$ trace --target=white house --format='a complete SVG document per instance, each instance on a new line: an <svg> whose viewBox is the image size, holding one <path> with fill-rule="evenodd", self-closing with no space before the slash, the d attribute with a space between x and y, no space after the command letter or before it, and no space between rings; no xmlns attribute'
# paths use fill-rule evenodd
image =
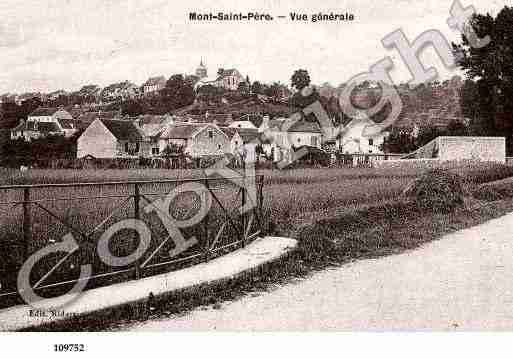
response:
<svg viewBox="0 0 513 359"><path fill-rule="evenodd" d="M269 156L273 151L280 150L288 150L305 146L315 147L320 149L322 144L322 132L318 123L307 121L303 119L296 121L292 119L281 118L277 118L272 120L264 120L258 131L265 133L264 137L271 143L262 145L264 150Z"/></svg>
<svg viewBox="0 0 513 359"><path fill-rule="evenodd" d="M360 113L355 115L349 123L341 129L337 142L338 149L347 154L382 154L381 146L389 133L385 131L379 131L380 126L376 124L365 115Z"/></svg>
<svg viewBox="0 0 513 359"><path fill-rule="evenodd" d="M158 91L162 89L166 86L166 78L163 76L159 76L150 78L143 84L143 88L144 94L153 93Z"/></svg>
<svg viewBox="0 0 513 359"><path fill-rule="evenodd" d="M138 157L143 156L149 152L141 132L133 122L125 120L105 119L96 119L91 123L77 140L77 157L80 158L90 155L96 158Z"/></svg>
<svg viewBox="0 0 513 359"><path fill-rule="evenodd" d="M211 123L175 123L169 125L158 135L157 140L153 145L161 152L170 144L178 145L183 147L184 153L196 158L197 157L213 155L221 155L225 153L229 153L231 150L230 138L216 125Z"/></svg>
<svg viewBox="0 0 513 359"><path fill-rule="evenodd" d="M11 130L11 139L17 139L22 138L27 141L34 139L46 137L50 135L59 135L69 137L76 133L78 129L77 122L68 111L61 108L51 108L39 107L28 115L27 121L21 120L19 125Z"/></svg>

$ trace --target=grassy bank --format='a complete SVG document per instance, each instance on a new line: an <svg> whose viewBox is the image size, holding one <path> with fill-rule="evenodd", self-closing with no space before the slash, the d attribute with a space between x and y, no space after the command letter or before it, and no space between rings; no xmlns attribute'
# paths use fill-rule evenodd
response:
<svg viewBox="0 0 513 359"><path fill-rule="evenodd" d="M346 211L336 216L322 218L312 223L306 223L297 229L296 233L299 243L298 249L286 257L240 276L214 285L203 285L190 290L159 298L152 298L138 305L129 305L65 322L45 326L37 330L88 331L122 329L127 325L146 320L159 318L186 312L198 307L207 306L219 307L222 302L236 299L244 295L266 291L327 268L339 266L350 261L400 253L406 250L413 249L425 243L457 230L470 227L513 211L513 198L490 202L467 198L463 207L450 214L430 213L418 210L411 201L396 201L369 207Z"/></svg>

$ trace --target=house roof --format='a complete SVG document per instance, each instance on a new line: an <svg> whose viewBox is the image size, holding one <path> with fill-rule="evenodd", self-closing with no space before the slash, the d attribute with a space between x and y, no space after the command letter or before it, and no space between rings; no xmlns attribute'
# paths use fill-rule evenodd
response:
<svg viewBox="0 0 513 359"><path fill-rule="evenodd" d="M117 117L119 113L118 111L95 111L91 112L86 112L79 116L78 120L83 123L86 123L87 125L91 123L98 118L103 119L112 119Z"/></svg>
<svg viewBox="0 0 513 359"><path fill-rule="evenodd" d="M163 130L165 125L172 122L173 118L168 115L160 116L162 115L142 115L135 120L137 124L144 134L146 136L150 137L159 135Z"/></svg>
<svg viewBox="0 0 513 359"><path fill-rule="evenodd" d="M58 120L62 128L67 129L74 129L79 128L79 121L72 119L60 119Z"/></svg>
<svg viewBox="0 0 513 359"><path fill-rule="evenodd" d="M287 127L291 120L289 119L274 119L269 121L269 128L271 129L278 128L280 131L297 132L321 133L320 127L318 123L304 120L300 120L296 122L291 124L291 126L287 128Z"/></svg>
<svg viewBox="0 0 513 359"><path fill-rule="evenodd" d="M123 120L105 119L99 119L115 137L119 140L136 142L137 141L142 141L143 137L138 129L132 121Z"/></svg>
<svg viewBox="0 0 513 359"><path fill-rule="evenodd" d="M206 126L206 124L176 124L167 127L161 134L161 138L172 139L190 139L198 131Z"/></svg>
<svg viewBox="0 0 513 359"><path fill-rule="evenodd" d="M144 85L146 86L149 85L156 85L163 82L166 82L166 78L163 76L155 76L157 77L152 77L148 79Z"/></svg>
<svg viewBox="0 0 513 359"><path fill-rule="evenodd" d="M225 69L222 74L221 77L229 76L234 75L238 73L239 73L237 69Z"/></svg>
<svg viewBox="0 0 513 359"><path fill-rule="evenodd" d="M236 128L237 133L238 132L242 139L244 143L250 142L251 141L258 137L258 131L257 129L243 128Z"/></svg>
<svg viewBox="0 0 513 359"><path fill-rule="evenodd" d="M320 125L316 122L311 122L303 120L302 120L295 123L289 128L288 127L288 132L306 132L317 133L321 133Z"/></svg>
<svg viewBox="0 0 513 359"><path fill-rule="evenodd" d="M219 127L221 131L227 135L230 140L237 132L237 130L236 128L226 127Z"/></svg>
<svg viewBox="0 0 513 359"><path fill-rule="evenodd" d="M59 109L57 108L39 107L33 111L28 115L31 116L35 116L33 117L40 116L53 116Z"/></svg>
<svg viewBox="0 0 513 359"><path fill-rule="evenodd" d="M220 127L221 131L225 133L230 139L237 133L239 134L243 141L245 143L249 142L258 137L258 133L259 134L257 129L245 128Z"/></svg>

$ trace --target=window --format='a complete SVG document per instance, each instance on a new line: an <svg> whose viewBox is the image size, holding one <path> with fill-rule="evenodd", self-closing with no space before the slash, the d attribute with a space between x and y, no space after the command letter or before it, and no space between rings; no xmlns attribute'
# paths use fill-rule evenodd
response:
<svg viewBox="0 0 513 359"><path fill-rule="evenodd" d="M373 146L373 140L371 137L368 141L369 146Z"/></svg>
<svg viewBox="0 0 513 359"><path fill-rule="evenodd" d="M301 141L301 140L302 139L298 138L298 143L302 142Z"/></svg>
<svg viewBox="0 0 513 359"><path fill-rule="evenodd" d="M125 153L128 153L129 151L129 144L127 141L125 144Z"/></svg>
<svg viewBox="0 0 513 359"><path fill-rule="evenodd" d="M152 155L158 155L160 152L159 148L157 147L153 147L152 150Z"/></svg>
<svg viewBox="0 0 513 359"><path fill-rule="evenodd" d="M211 130L208 131L208 136L209 138L213 138L213 131Z"/></svg>
<svg viewBox="0 0 513 359"><path fill-rule="evenodd" d="M317 147L317 138L316 136L312 136L311 139L311 144L313 147Z"/></svg>
<svg viewBox="0 0 513 359"><path fill-rule="evenodd" d="M218 144L218 149L221 149L221 144Z"/></svg>

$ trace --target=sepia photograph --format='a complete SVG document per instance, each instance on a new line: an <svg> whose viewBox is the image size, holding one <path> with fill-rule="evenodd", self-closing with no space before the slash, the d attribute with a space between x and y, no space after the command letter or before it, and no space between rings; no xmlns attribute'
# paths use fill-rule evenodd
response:
<svg viewBox="0 0 513 359"><path fill-rule="evenodd" d="M169 339L208 351L213 345L233 349L234 334L255 333L237 345L248 348L272 333L289 337L275 344L299 348L311 339L350 342L357 333L373 335L358 346L370 348L369 341L418 333L412 341L437 333L456 337L468 333L513 331L513 6L509 0L325 0L321 1L149 0L4 0L0 5L0 327L0 345L15 345L35 334L49 355L84 352L93 355L94 341L87 333L116 335L116 344L128 353L142 349L138 337L156 341L150 346L164 350ZM213 340L215 333L233 333L222 340L201 346L194 332Z"/></svg>

